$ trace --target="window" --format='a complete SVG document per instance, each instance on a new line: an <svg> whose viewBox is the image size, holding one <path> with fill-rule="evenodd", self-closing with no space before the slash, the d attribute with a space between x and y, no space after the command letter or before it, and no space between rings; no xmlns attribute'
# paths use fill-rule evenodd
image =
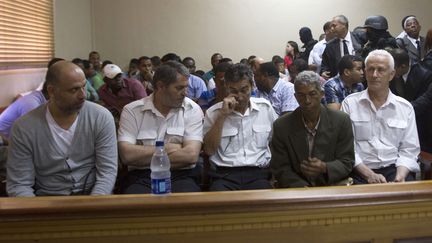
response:
<svg viewBox="0 0 432 243"><path fill-rule="evenodd" d="M54 52L53 29L53 0L0 0L0 69L11 69L33 67L45 67L47 62L53 57Z"/></svg>

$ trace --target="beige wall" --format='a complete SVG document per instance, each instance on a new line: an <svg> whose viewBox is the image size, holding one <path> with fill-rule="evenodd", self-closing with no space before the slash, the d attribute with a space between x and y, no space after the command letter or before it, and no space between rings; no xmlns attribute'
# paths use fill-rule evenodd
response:
<svg viewBox="0 0 432 243"><path fill-rule="evenodd" d="M91 0L54 0L54 27L55 49L55 56L71 60L76 57L83 58L88 58L88 54L92 49L92 29Z"/></svg>
<svg viewBox="0 0 432 243"><path fill-rule="evenodd" d="M54 0L54 28L55 50L55 56L67 59L71 59L75 57L80 57L87 58L88 53L92 50L91 21L91 8L90 0ZM8 70L0 71L0 108L9 105L13 100L17 94L29 91L37 88L44 80L46 68L41 68L37 69L30 69Z"/></svg>
<svg viewBox="0 0 432 243"><path fill-rule="evenodd" d="M295 40L300 44L298 30L304 26L310 26L316 39L322 31L322 26L325 21L338 14L345 14L350 21L351 29L364 23L365 18L370 15L380 14L388 17L391 34L396 35L401 31L400 21L405 15L415 13L423 25L423 35L428 27L432 27L432 16L428 12L432 7L432 0L414 0L410 1L402 0L365 0L361 1L331 0L324 1L314 0L170 0L91 0L94 10L92 18L95 26L94 37L95 48L101 53L103 59L109 59L118 64L126 65L131 57L137 57L141 55L162 55L168 52L175 52L182 57L191 56L196 59L198 68L206 70L210 68L210 57L212 53L219 52L235 61L253 54L269 59L276 54L283 55L286 41Z"/></svg>
<svg viewBox="0 0 432 243"><path fill-rule="evenodd" d="M387 16L389 20L390 32L395 36L401 31L400 20L407 14L416 14L423 25L423 35L428 28L432 28L432 15L428 12L432 7L432 0L392 0L365 0L361 1L329 0L325 1L313 0L152 0L54 0L55 10L54 26L55 34L55 55L68 59L76 57L86 58L90 50L98 50L104 59L109 59L124 67L132 57L161 55L174 51L182 57L191 56L196 59L198 68L206 70L210 68L210 57L212 53L219 52L235 61L253 54L269 59L276 54L283 55L286 41L295 39L299 44L298 29L304 26L310 26L316 39L321 32L323 23L335 15L343 13L349 18L351 27L362 25L367 15L380 14ZM8 105L17 94L33 89L44 80L44 69L30 69L32 70L0 71L0 107Z"/></svg>
<svg viewBox="0 0 432 243"><path fill-rule="evenodd" d="M5 70L0 70L0 108L4 107L8 105L16 98L18 94L33 90L39 87L43 81L46 72L46 68L33 68L31 69Z"/></svg>

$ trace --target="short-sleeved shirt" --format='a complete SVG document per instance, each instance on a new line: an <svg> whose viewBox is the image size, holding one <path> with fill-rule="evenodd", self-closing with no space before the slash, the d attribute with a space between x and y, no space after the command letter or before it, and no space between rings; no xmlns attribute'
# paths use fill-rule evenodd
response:
<svg viewBox="0 0 432 243"><path fill-rule="evenodd" d="M207 91L207 87L205 83L202 79L197 76L193 75L190 75L189 77L188 90L187 96L192 99L196 99L200 97L202 93L202 92Z"/></svg>
<svg viewBox="0 0 432 243"><path fill-rule="evenodd" d="M128 142L132 144L145 145L154 145L157 140L161 140L167 143L174 143L181 144L185 141L189 141L194 140L203 142L203 113L200 107L190 99L186 97L183 102L181 108L172 108L166 118L156 109L153 102L154 98L153 94L149 96L131 103L125 106L121 115L120 122L120 126L118 132L118 141ZM132 167L136 169L137 167Z"/></svg>
<svg viewBox="0 0 432 243"><path fill-rule="evenodd" d="M128 79L124 78L123 81L122 89L116 94L113 93L106 83L99 90L99 94L100 98L103 102L106 108L111 111L115 111L120 114L124 106L129 103L147 96L147 94L142 84L138 80L134 79Z"/></svg>
<svg viewBox="0 0 432 243"><path fill-rule="evenodd" d="M267 93L260 91L257 92L257 97L265 98L271 103L276 113L280 115L285 112L293 111L299 106L294 96L294 85L290 82L288 82L283 79L279 79L270 92L271 93Z"/></svg>
<svg viewBox="0 0 432 243"><path fill-rule="evenodd" d="M330 79L324 84L325 100L327 104L334 103L342 103L343 100L350 94L362 91L364 90L364 87L362 83L357 83L353 84L351 88L347 88L344 84L339 75L338 75L333 78Z"/></svg>
<svg viewBox="0 0 432 243"><path fill-rule="evenodd" d="M47 102L42 92L37 90L20 98L14 102L5 110L0 114L0 134L8 138L9 138L10 131L15 120L32 110Z"/></svg>
<svg viewBox="0 0 432 243"><path fill-rule="evenodd" d="M271 139L272 124L277 119L277 115L269 102L262 98L258 98L250 97L250 106L244 114L235 111L226 117L223 126L220 144L215 153L209 159L218 166L229 167L242 167L249 166L268 167L271 156L269 146L269 142ZM205 135L209 131L214 124L222 107L222 101L207 109L203 130Z"/></svg>

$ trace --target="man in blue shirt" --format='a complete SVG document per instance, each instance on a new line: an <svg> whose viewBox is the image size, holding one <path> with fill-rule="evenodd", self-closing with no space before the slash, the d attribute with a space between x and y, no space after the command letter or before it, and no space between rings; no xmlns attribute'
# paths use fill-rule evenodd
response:
<svg viewBox="0 0 432 243"><path fill-rule="evenodd" d="M348 95L357 92L364 90L364 87L362 83L363 79L363 60L361 57L350 55L346 55L339 61L338 68L339 75L336 76L327 81L324 86L325 98L326 103L328 108L339 110L342 102Z"/></svg>
<svg viewBox="0 0 432 243"><path fill-rule="evenodd" d="M272 105L274 109L279 116L287 112L293 111L299 106L294 96L294 86L292 83L280 78L278 68L271 62L261 63L257 71L255 78L256 85L258 89L257 97L261 97L267 99Z"/></svg>

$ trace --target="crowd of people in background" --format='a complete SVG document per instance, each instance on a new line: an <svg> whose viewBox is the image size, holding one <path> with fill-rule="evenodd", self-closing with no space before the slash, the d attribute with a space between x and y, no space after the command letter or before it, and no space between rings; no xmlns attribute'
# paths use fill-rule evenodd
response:
<svg viewBox="0 0 432 243"><path fill-rule="evenodd" d="M350 30L348 18L343 15L337 15L323 25L323 32L316 41L309 27L299 29L300 45L294 41L287 41L284 56L274 55L270 61L253 55L237 62L217 52L210 57L212 69L207 71L197 70L194 57L182 58L173 52L161 56L132 58L126 70L108 60L102 61L99 53L95 51L89 53L88 59L75 58L69 61L59 58L50 60L43 88L18 99L0 114L0 133L7 155L6 186L8 196L75 195L89 195L120 193L134 194L151 192L150 163L157 141L163 140L171 163L173 192L194 192L202 190L203 161L209 161L210 168L205 169L211 179L205 190L218 191L401 182L419 179L420 168L418 158L421 150L432 154L432 29L428 29L426 37L420 36L421 24L413 14L402 18L402 32L395 38L389 33L387 19L383 16L368 16L363 26Z"/></svg>

